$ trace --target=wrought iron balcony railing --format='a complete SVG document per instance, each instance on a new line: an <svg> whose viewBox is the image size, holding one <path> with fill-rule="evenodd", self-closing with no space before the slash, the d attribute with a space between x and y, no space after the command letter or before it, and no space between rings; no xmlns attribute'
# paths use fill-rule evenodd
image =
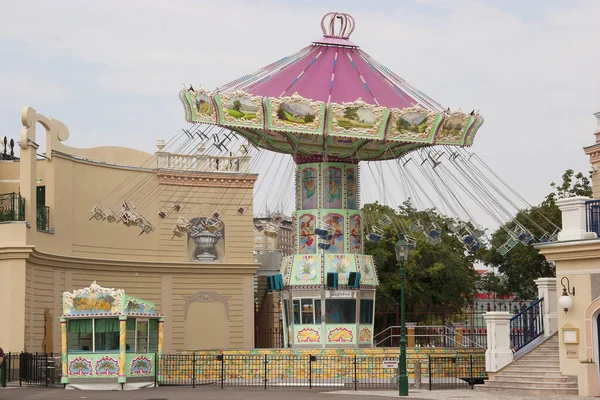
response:
<svg viewBox="0 0 600 400"><path fill-rule="evenodd" d="M25 199L18 193L13 192L13 193L0 194L0 222L25 221Z"/></svg>
<svg viewBox="0 0 600 400"><path fill-rule="evenodd" d="M51 232L50 223L50 210L49 206L37 205L37 230L44 232Z"/></svg>
<svg viewBox="0 0 600 400"><path fill-rule="evenodd" d="M590 200L585 202L586 212L586 232L595 232L600 238L600 200Z"/></svg>

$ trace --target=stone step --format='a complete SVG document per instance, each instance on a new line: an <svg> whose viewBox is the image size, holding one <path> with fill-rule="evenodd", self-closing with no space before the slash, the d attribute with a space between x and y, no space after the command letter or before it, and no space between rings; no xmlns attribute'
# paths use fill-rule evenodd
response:
<svg viewBox="0 0 600 400"><path fill-rule="evenodd" d="M528 355L524 357L517 360L517 362L526 361L531 361L550 362L559 362L559 358L558 354L556 355L542 355L536 354L534 355Z"/></svg>
<svg viewBox="0 0 600 400"><path fill-rule="evenodd" d="M497 384L496 381L488 381L483 385L475 385L475 390L490 391L495 391L512 392L526 394L541 394L546 396L551 395L578 395L578 389L576 383L574 387L554 388L541 388L534 386L516 388L509 385Z"/></svg>
<svg viewBox="0 0 600 400"><path fill-rule="evenodd" d="M518 373L529 372L560 372L560 366L556 365L538 365L534 366L526 365L520 365L516 364L506 368L501 372L507 372L509 371Z"/></svg>
<svg viewBox="0 0 600 400"><path fill-rule="evenodd" d="M550 361L546 362L538 360L518 360L517 362L512 365L517 366L538 367L553 366L559 366L559 362L552 362Z"/></svg>
<svg viewBox="0 0 600 400"><path fill-rule="evenodd" d="M500 382L509 381L513 381L521 379L523 380L537 382L576 382L573 377L566 376L555 373L554 374L550 373L546 374L540 373L532 373L514 374L502 373L501 375L497 375L494 380Z"/></svg>

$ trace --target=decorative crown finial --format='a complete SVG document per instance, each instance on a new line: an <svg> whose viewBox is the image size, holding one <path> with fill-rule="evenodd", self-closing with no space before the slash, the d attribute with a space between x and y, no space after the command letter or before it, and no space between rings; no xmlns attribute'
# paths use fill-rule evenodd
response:
<svg viewBox="0 0 600 400"><path fill-rule="evenodd" d="M321 24L322 30L324 37L333 38L349 39L350 36L354 30L355 26L355 19L350 15L345 13L333 12L329 12L322 17ZM339 26L336 30L337 23Z"/></svg>

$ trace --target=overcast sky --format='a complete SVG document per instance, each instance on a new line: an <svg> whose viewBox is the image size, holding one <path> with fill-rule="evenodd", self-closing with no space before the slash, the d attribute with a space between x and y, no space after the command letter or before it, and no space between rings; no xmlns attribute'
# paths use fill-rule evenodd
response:
<svg viewBox="0 0 600 400"><path fill-rule="evenodd" d="M226 1L184 0L22 1L0 0L0 135L18 140L20 107L30 105L47 116L61 120L70 127L71 137L66 144L77 147L119 145L154 152L156 139L168 139L187 123L177 94L184 83L213 88L292 53L321 36L320 19L328 11L348 12L357 20L352 40L376 59L447 108L478 109L486 119L472 148L531 203L539 203L549 190L549 184L568 168L589 171L589 163L581 148L593 144L596 123L592 114L600 110L600 0L567 0L297 0L293 1L231 0Z"/></svg>

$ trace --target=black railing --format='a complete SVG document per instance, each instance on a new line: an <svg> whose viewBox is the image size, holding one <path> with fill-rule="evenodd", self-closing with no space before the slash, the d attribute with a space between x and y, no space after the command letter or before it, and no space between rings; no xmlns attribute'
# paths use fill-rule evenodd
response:
<svg viewBox="0 0 600 400"><path fill-rule="evenodd" d="M475 384L483 384L487 377L485 362L485 356L470 354L469 355L449 356L429 356L429 390L435 389L448 389L459 388L468 386L472 389Z"/></svg>
<svg viewBox="0 0 600 400"><path fill-rule="evenodd" d="M591 232L595 232L600 238L600 200L590 200L585 202L586 212L586 231Z"/></svg>
<svg viewBox="0 0 600 400"><path fill-rule="evenodd" d="M26 385L45 386L47 387L60 385L61 377L61 357L53 354L23 353L6 353L2 367L3 371L0 377L1 384L18 382L19 386Z"/></svg>
<svg viewBox="0 0 600 400"><path fill-rule="evenodd" d="M531 342L538 337L543 334L544 330L543 321L543 298L541 298L533 303L518 314L511 318L510 323L510 333L513 352L516 352Z"/></svg>
<svg viewBox="0 0 600 400"><path fill-rule="evenodd" d="M37 205L37 230L44 232L50 232L50 210L49 206Z"/></svg>
<svg viewBox="0 0 600 400"><path fill-rule="evenodd" d="M0 222L23 221L25 220L25 199L18 193L13 192L13 193L0 194Z"/></svg>
<svg viewBox="0 0 600 400"><path fill-rule="evenodd" d="M177 355L156 355L156 385L167 386L218 387L261 387L265 389L272 387L336 387L356 390L369 388L382 389L398 389L398 356L370 355L260 355L256 354L242 355L222 355L175 354ZM435 356L406 359L410 385L420 388L429 382L429 389L460 387L481 383L485 377L485 355L480 352L440 357ZM421 381L416 382L414 377L420 377ZM430 365L435 367L430 375Z"/></svg>

